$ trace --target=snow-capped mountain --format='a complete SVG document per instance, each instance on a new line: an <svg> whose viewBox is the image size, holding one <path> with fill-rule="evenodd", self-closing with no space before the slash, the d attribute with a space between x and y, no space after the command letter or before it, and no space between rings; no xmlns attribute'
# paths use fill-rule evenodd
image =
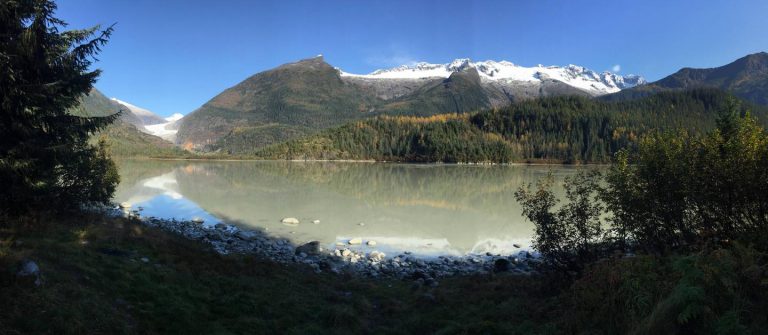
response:
<svg viewBox="0 0 768 335"><path fill-rule="evenodd" d="M156 114L148 110L134 105L116 98L110 98L117 103L126 107L132 113L140 119L144 125L149 125L161 123L166 122L163 118Z"/></svg>
<svg viewBox="0 0 768 335"><path fill-rule="evenodd" d="M184 115L180 113L175 113L170 116L165 118L165 120L169 122L173 122L177 121L183 117Z"/></svg>
<svg viewBox="0 0 768 335"><path fill-rule="evenodd" d="M606 71L601 73L577 65L559 66L547 66L539 65L532 67L525 67L506 61L489 61L474 62L469 59L457 59L449 63L443 64L435 64L422 62L412 65L404 65L389 69L377 70L367 75L352 74L340 70L341 77L352 77L372 79L413 79L436 78L447 78L452 74L470 68L476 69L483 82L536 84L548 80L558 81L594 95L600 95L612 93L647 82L643 77L636 75L630 75L624 76Z"/></svg>
<svg viewBox="0 0 768 335"><path fill-rule="evenodd" d="M111 100L127 108L131 115L126 117L129 123L133 124L139 130L146 133L157 136L174 143L178 127L176 122L184 116L180 113L176 113L166 118L164 118L146 109L118 99L116 98L111 98Z"/></svg>

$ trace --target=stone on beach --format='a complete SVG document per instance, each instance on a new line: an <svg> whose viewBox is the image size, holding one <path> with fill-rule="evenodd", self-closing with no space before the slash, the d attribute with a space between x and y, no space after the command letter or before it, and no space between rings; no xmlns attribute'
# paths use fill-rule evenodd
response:
<svg viewBox="0 0 768 335"><path fill-rule="evenodd" d="M297 218L291 217L286 217L288 218L283 218L281 221L281 223L291 225L296 225L300 223L300 222Z"/></svg>
<svg viewBox="0 0 768 335"><path fill-rule="evenodd" d="M322 252L322 248L320 246L320 242L318 241L311 241L296 248L295 253L297 255L301 253L308 255L314 256L318 255Z"/></svg>
<svg viewBox="0 0 768 335"><path fill-rule="evenodd" d="M132 204L129 202L123 202L118 205L122 208L128 208L132 207Z"/></svg>
<svg viewBox="0 0 768 335"><path fill-rule="evenodd" d="M376 251L372 251L369 255L369 258L374 261L379 262L383 260L386 256L383 252Z"/></svg>
<svg viewBox="0 0 768 335"><path fill-rule="evenodd" d="M201 224L205 221L202 218L198 217L193 217L191 221L194 223Z"/></svg>
<svg viewBox="0 0 768 335"><path fill-rule="evenodd" d="M368 246L376 246L377 244L378 243L374 240L369 240L367 243Z"/></svg>
<svg viewBox="0 0 768 335"><path fill-rule="evenodd" d="M348 243L351 245L358 245L362 244L362 239L360 238L353 238L348 241Z"/></svg>
<svg viewBox="0 0 768 335"><path fill-rule="evenodd" d="M320 220L313 220L312 223L317 224L321 223L320 222Z"/></svg>

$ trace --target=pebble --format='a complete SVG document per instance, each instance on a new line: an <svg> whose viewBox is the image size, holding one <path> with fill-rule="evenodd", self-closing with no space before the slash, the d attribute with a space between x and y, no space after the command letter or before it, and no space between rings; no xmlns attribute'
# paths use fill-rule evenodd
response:
<svg viewBox="0 0 768 335"><path fill-rule="evenodd" d="M519 259L484 254L430 259L420 259L407 250L397 256L388 259L382 251L374 250L367 254L362 251L351 250L343 247L347 245L359 245L363 243L362 238L353 238L344 243L340 241L335 242L336 247L328 250L322 249L319 244L312 244L323 250L315 254L308 249L297 250L287 239L276 239L266 234L264 230L245 230L223 225L225 229L216 229L189 221L167 220L147 217L142 219L143 224L155 227L212 245L213 249L220 254L243 254L247 253L261 255L283 264L293 263L306 264L317 272L346 273L350 272L373 278L384 276L398 278L413 278L414 273L430 274L420 281L420 287L433 287L438 284L435 278L448 276L478 274L496 272L505 268L516 274L530 274L532 270L530 264L538 262L538 256L534 256L525 251L521 251L516 255ZM376 241L370 240L365 242L369 246L377 246ZM149 263L149 258L143 257L135 261ZM497 261L503 258L509 262Z"/></svg>

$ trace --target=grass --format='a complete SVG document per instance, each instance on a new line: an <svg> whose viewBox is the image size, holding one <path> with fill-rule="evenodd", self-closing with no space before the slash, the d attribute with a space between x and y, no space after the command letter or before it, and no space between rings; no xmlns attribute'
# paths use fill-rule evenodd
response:
<svg viewBox="0 0 768 335"><path fill-rule="evenodd" d="M531 319L525 299L536 291L525 292L538 285L530 277L482 276L444 280L438 288L413 288L410 282L398 280L372 280L349 275L316 274L301 266L285 266L251 256L220 256L206 246L121 218L105 218L98 216L78 216L65 219L40 219L8 222L0 234L0 294L5 309L0 315L0 334L42 333L59 334L139 334L162 333L208 334L248 333L265 334L435 333L450 334L483 333L529 333L549 326L525 321ZM15 278L17 264L24 259L31 259L38 263L44 276L44 283L40 288Z"/></svg>
<svg viewBox="0 0 768 335"><path fill-rule="evenodd" d="M125 219L82 214L64 218L43 216L0 221L0 334L242 334L653 334L764 334L768 328L768 256L757 249L735 243L729 248L714 247L695 254L607 259L591 266L582 277L569 285L545 276L483 275L442 279L436 288L414 287L410 281L391 279L371 279L350 275L316 274L304 266L286 266L253 256L216 254L207 245L186 239ZM15 276L20 260L33 259L41 268L45 283L40 288Z"/></svg>

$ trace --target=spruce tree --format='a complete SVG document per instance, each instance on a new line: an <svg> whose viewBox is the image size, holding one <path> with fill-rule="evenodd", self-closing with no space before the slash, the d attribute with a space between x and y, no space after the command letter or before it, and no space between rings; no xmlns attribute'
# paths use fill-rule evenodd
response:
<svg viewBox="0 0 768 335"><path fill-rule="evenodd" d="M75 209L87 203L109 202L118 180L115 166L106 153L104 143L94 146L87 143L92 134L113 122L118 115L100 118L84 118L71 115L69 111L77 105L82 97L90 91L101 71L90 68L101 48L107 41L113 28L102 29L98 26L84 30L61 31L67 24L54 16L55 3L45 0L2 0L0 4L0 189L0 212L17 213L45 207L49 209Z"/></svg>

